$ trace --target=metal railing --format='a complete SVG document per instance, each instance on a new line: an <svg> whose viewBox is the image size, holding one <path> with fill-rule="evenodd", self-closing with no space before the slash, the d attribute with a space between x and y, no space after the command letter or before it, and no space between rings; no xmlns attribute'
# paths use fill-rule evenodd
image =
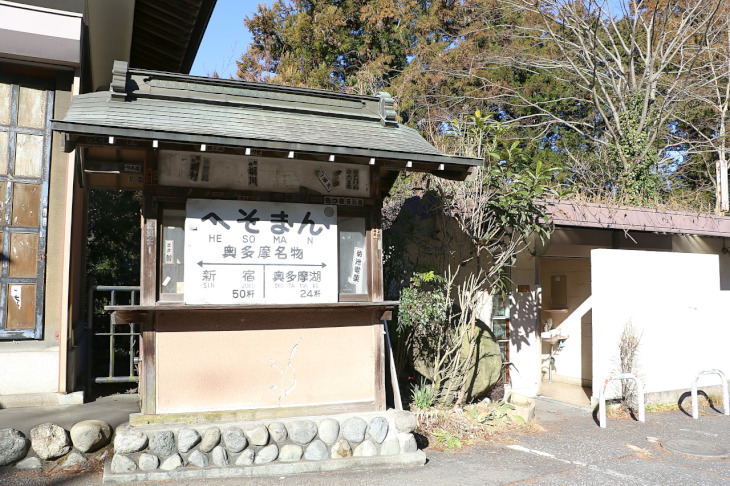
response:
<svg viewBox="0 0 730 486"><path fill-rule="evenodd" d="M100 292L110 292L109 305L117 305L117 293L129 294L129 305L135 305L138 299L140 286L117 286L93 285L89 287L88 297L87 320L87 327L92 339L101 336L108 336L109 342L108 376L94 377L94 383L135 383L139 381L135 368L136 361L135 356L138 351L140 333L136 324L132 323L116 324L113 314L110 317L109 332L96 332L94 325L94 315L95 293ZM115 359L116 351L115 344L116 338L126 336L129 340L129 375L115 375ZM129 326L129 332L117 332L117 326ZM90 370L94 360L89 360ZM90 352L93 348L90 342L89 348Z"/></svg>

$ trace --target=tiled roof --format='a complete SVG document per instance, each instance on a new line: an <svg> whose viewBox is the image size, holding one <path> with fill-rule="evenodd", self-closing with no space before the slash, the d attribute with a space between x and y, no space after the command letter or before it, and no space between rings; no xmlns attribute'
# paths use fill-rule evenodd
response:
<svg viewBox="0 0 730 486"><path fill-rule="evenodd" d="M319 90L189 76L151 71L128 70L118 62L111 92L90 93L74 97L64 120L54 121L54 129L62 132L141 138L259 148L407 160L416 162L468 167L482 164L480 159L450 156L441 153L414 130L396 123L392 111L388 110L389 97L358 96Z"/></svg>

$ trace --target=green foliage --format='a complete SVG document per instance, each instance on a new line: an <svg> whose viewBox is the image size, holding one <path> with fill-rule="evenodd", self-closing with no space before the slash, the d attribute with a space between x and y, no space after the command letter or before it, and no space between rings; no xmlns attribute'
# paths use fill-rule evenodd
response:
<svg viewBox="0 0 730 486"><path fill-rule="evenodd" d="M445 446L447 450L460 449L462 448L462 443L461 439L457 436L446 430L440 428L435 430L432 434L437 440L437 444Z"/></svg>
<svg viewBox="0 0 730 486"><path fill-rule="evenodd" d="M132 192L100 190L92 189L89 194L88 217L87 277L100 285L139 285L140 271L140 245L141 241L140 226L141 194Z"/></svg>
<svg viewBox="0 0 730 486"><path fill-rule="evenodd" d="M398 331L402 332L405 328L412 328L412 332L419 334L427 334L433 331L435 327L443 325L447 318L448 303L444 286L445 278L431 271L423 273L413 273L409 286L401 289L398 317Z"/></svg>
<svg viewBox="0 0 730 486"><path fill-rule="evenodd" d="M436 399L433 388L423 377L418 385L412 385L411 392L411 404L417 408L423 410L425 410L433 406Z"/></svg>
<svg viewBox="0 0 730 486"><path fill-rule="evenodd" d="M626 197L626 202L636 205L641 205L646 201L655 201L659 196L661 189L661 180L656 170L659 159L657 148L651 145L648 133L642 126L642 122L645 97L641 92L627 97L626 109L619 117L622 135L617 145L608 152L614 159L618 167L622 168L616 182L618 191L623 191ZM649 116L657 116L653 113L653 103L649 103ZM625 158L626 162L622 164L620 153Z"/></svg>
<svg viewBox="0 0 730 486"><path fill-rule="evenodd" d="M485 164L477 170L473 179L462 183L443 183L445 197L450 203L452 208L450 212L457 215L467 233L471 235L478 248L495 257L493 273L504 273L504 267L511 265L517 252L524 247L531 235L535 235L544 242L552 230L545 200L562 198L566 192L554 183L559 168L545 166L541 160L532 160L527 149L519 140L511 139L508 127L502 123L494 120L491 113L483 114L477 110L473 116L466 117L468 124L459 128L454 135L477 147L477 155L485 158ZM505 283L503 279L491 280L493 292ZM471 201L469 206L464 206L463 201ZM475 151L467 146L466 150Z"/></svg>
<svg viewBox="0 0 730 486"><path fill-rule="evenodd" d="M485 409L475 406L469 407L466 409L469 416L473 421L490 426L497 426L512 422L509 412L515 410L515 406L503 400L496 403L492 403ZM525 422L523 418L515 414L517 421L524 424Z"/></svg>
<svg viewBox="0 0 730 486"><path fill-rule="evenodd" d="M703 208L714 199L714 160L707 147L726 144L718 131L718 110L706 93L686 92L693 81L684 75L701 69L712 82L724 81L723 68L706 68L714 58L708 54L692 62L702 37L676 32L693 56L660 55L674 45L670 33L687 12L679 0L673 0L637 10L626 4L611 26L599 3L546 0L539 2L501 2L497 0L446 0L441 2L372 0L276 0L270 5L260 5L257 12L244 20L254 39L238 64L238 76L243 79L367 94L389 91L395 98L400 122L417 129L441 151L466 155L483 152L485 137L478 136L474 152L465 149L462 139L452 135L476 121L466 114L480 110L495 113L495 121L511 126L511 139L533 167L551 169L551 185L576 188L575 192L596 199L636 205L654 205L668 200ZM643 27L660 26L663 41L648 42ZM633 21L636 15L655 15L658 20L650 25ZM548 34L548 25L557 33L555 39ZM654 49L646 59L644 49ZM680 151L683 158L671 158Z"/></svg>

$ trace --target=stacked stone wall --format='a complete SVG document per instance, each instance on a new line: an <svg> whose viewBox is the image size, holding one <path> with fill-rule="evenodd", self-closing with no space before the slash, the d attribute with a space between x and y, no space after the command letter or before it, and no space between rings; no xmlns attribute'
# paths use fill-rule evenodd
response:
<svg viewBox="0 0 730 486"><path fill-rule="evenodd" d="M411 412L389 411L390 412L230 423L222 424L148 426L132 427L125 425L118 427L114 440L114 455L107 465L104 478L106 482L122 482L177 478L244 476L323 471L376 466L424 464L426 456L418 450L413 433L417 423Z"/></svg>

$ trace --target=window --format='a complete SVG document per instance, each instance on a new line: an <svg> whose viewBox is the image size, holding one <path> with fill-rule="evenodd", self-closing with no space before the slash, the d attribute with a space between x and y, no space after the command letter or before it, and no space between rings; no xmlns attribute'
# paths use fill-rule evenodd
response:
<svg viewBox="0 0 730 486"><path fill-rule="evenodd" d="M0 276L0 339L39 339L43 337L43 310L48 197L48 180L51 145L51 133L49 120L53 110L54 92L51 86L43 86L34 81L15 78L0 73L0 244L3 251Z"/></svg>
<svg viewBox="0 0 730 486"><path fill-rule="evenodd" d="M503 373L499 383L509 383L509 368L511 364L510 359L509 347L510 339L510 304L511 296L509 292L495 294L492 298L492 316L491 320L492 326L492 330L499 346L503 365Z"/></svg>

